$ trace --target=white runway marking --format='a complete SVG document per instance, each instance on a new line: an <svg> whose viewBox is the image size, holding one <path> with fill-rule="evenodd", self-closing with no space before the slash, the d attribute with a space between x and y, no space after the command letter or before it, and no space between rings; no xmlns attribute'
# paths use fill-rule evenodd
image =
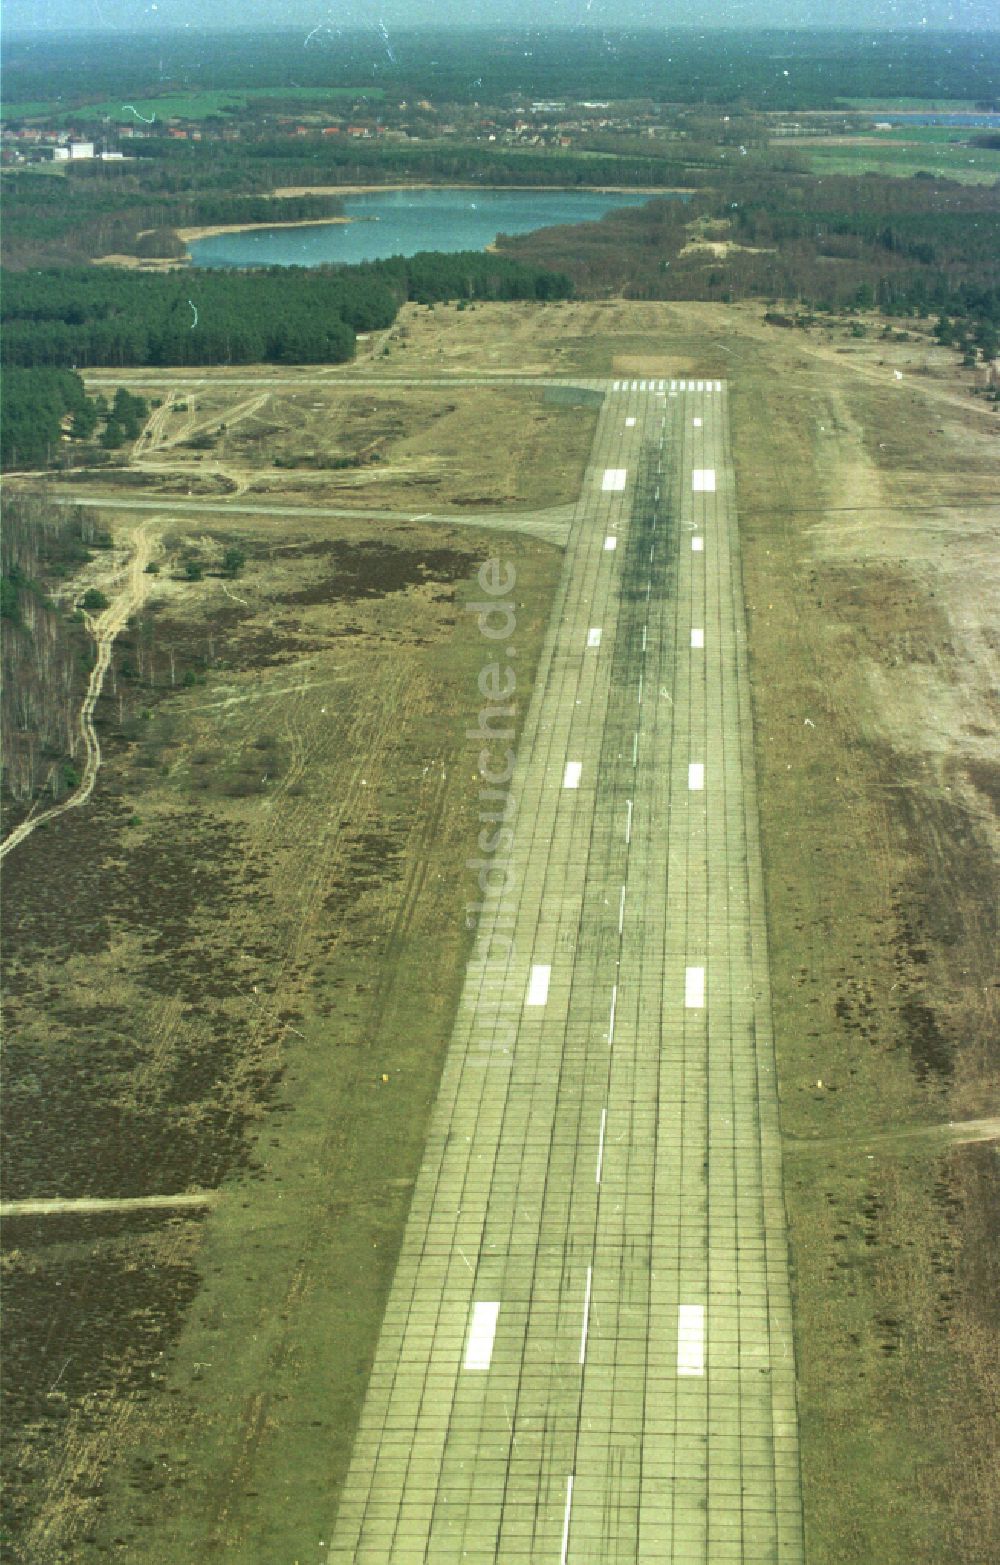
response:
<svg viewBox="0 0 1000 1565"><path fill-rule="evenodd" d="M599 1141L595 1181L600 1187L602 1176L604 1149L606 1131L607 1111L606 1107L602 1110L599 1137Z"/></svg>
<svg viewBox="0 0 1000 1565"><path fill-rule="evenodd" d="M544 1006L547 1000L551 969L550 965L532 965L526 1004L530 1006Z"/></svg>
<svg viewBox="0 0 1000 1565"><path fill-rule="evenodd" d="M465 1370L487 1370L490 1365L500 1304L496 1302L477 1302L474 1306L468 1336L464 1365Z"/></svg>
<svg viewBox="0 0 1000 1565"><path fill-rule="evenodd" d="M638 742L638 733L635 733L633 739L633 751L632 762L634 768L637 764Z"/></svg>
<svg viewBox="0 0 1000 1565"><path fill-rule="evenodd" d="M700 966L686 967L685 974L685 1008L695 1009L704 1008L705 986L705 968Z"/></svg>
<svg viewBox="0 0 1000 1565"><path fill-rule="evenodd" d="M560 1560L560 1565L566 1565L568 1550L574 1475L568 1475L567 1486Z"/></svg>
<svg viewBox="0 0 1000 1565"><path fill-rule="evenodd" d="M635 427L636 423L636 418L631 416L626 418L625 423L625 428L631 428Z"/></svg>
<svg viewBox="0 0 1000 1565"><path fill-rule="evenodd" d="M704 1372L705 1309L700 1305L679 1305L678 1313L677 1375L682 1376L702 1376Z"/></svg>
<svg viewBox="0 0 1000 1565"><path fill-rule="evenodd" d="M576 761L571 761L566 763L563 783L563 787L569 789L575 789L579 787L582 771L582 762Z"/></svg>
<svg viewBox="0 0 1000 1565"><path fill-rule="evenodd" d="M647 626L644 624L642 631L642 649L644 653L647 645Z"/></svg>
<svg viewBox="0 0 1000 1565"><path fill-rule="evenodd" d="M702 536L695 535L697 536L692 537L691 546L693 552L704 552L704 540Z"/></svg>
<svg viewBox="0 0 1000 1565"><path fill-rule="evenodd" d="M623 884L621 888L618 927L619 935L623 930L624 909L626 893L626 888Z"/></svg>
<svg viewBox="0 0 1000 1565"><path fill-rule="evenodd" d="M692 492L716 492L716 474L715 469L708 469L694 469L692 473Z"/></svg>
<svg viewBox="0 0 1000 1565"><path fill-rule="evenodd" d="M699 417L695 417L693 420L693 428L699 428L703 427L703 420Z"/></svg>
<svg viewBox="0 0 1000 1565"><path fill-rule="evenodd" d="M584 1365L586 1354L586 1345L589 1326L589 1315L592 1286L592 1267L588 1266L587 1271L585 1295L579 1355L579 1364Z"/></svg>
<svg viewBox="0 0 1000 1565"><path fill-rule="evenodd" d="M613 1043L617 1000L617 983L612 988L609 1021L609 1036L608 1038L609 1046Z"/></svg>
<svg viewBox="0 0 1000 1565"><path fill-rule="evenodd" d="M605 539L604 544L604 550L608 552L616 550L617 539L613 536L608 535Z"/></svg>
<svg viewBox="0 0 1000 1565"><path fill-rule="evenodd" d="M595 648L600 646L601 642L601 627L593 627L588 630L587 645L590 648Z"/></svg>
<svg viewBox="0 0 1000 1565"><path fill-rule="evenodd" d="M627 477L627 469L610 469L604 470L602 481L602 491L608 491L619 492L625 489Z"/></svg>
<svg viewBox="0 0 1000 1565"><path fill-rule="evenodd" d="M625 841L627 846L630 842L631 838L631 833L633 806L633 800L626 800L626 822Z"/></svg>
<svg viewBox="0 0 1000 1565"><path fill-rule="evenodd" d="M640 671L638 685L638 704L641 706L643 694L643 675Z"/></svg>
<svg viewBox="0 0 1000 1565"><path fill-rule="evenodd" d="M688 769L688 788L692 791L699 791L704 789L704 775L705 771L704 764L700 763L690 763Z"/></svg>
<svg viewBox="0 0 1000 1565"><path fill-rule="evenodd" d="M704 632L703 628L692 628L691 633L691 646L694 650L704 648Z"/></svg>

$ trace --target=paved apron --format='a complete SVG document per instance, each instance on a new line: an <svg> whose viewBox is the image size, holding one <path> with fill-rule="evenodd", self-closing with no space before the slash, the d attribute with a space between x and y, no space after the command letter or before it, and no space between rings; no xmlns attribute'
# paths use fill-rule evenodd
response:
<svg viewBox="0 0 1000 1565"><path fill-rule="evenodd" d="M585 383L606 393L513 777L482 810L499 814L508 793L514 844L501 843L491 862L510 871L503 897L486 897L333 1537L329 1561L443 1565L768 1561L799 1565L803 1557L793 1349L744 621L724 382L628 381ZM483 663L517 666L504 641L483 641ZM491 764L501 766L505 743L492 740ZM480 896L470 868L469 903Z"/></svg>

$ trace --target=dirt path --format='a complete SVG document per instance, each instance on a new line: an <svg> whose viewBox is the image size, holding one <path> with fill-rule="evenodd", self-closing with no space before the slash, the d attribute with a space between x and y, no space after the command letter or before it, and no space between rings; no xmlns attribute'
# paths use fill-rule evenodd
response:
<svg viewBox="0 0 1000 1565"><path fill-rule="evenodd" d="M149 534L146 525L142 523L133 536L134 547L121 591L100 615L87 618L95 641L97 654L80 712L80 729L86 752L83 774L79 788L64 801L36 815L29 816L0 843L0 860L27 838L39 825L87 802L92 794L101 762L101 749L93 722L93 714L109 664L115 639L147 596L152 578L146 574L146 567L152 557L158 538Z"/></svg>

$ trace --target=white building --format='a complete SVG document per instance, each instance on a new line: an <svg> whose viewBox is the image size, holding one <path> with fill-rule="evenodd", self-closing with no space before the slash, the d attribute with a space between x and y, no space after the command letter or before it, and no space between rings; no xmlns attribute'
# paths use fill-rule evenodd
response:
<svg viewBox="0 0 1000 1565"><path fill-rule="evenodd" d="M78 141L69 143L68 152L70 159L93 159L95 155L95 145L93 141Z"/></svg>

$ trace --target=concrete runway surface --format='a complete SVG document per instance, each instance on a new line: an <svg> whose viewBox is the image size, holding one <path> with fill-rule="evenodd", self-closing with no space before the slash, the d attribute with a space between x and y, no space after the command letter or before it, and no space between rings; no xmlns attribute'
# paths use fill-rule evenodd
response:
<svg viewBox="0 0 1000 1565"><path fill-rule="evenodd" d="M665 1562L802 1562L803 1554L793 1349L743 606L725 382L631 380L581 384L606 393L513 776L498 782L482 805L487 845L468 874L477 935L328 1558L374 1565ZM504 769L503 696L470 715L470 764L483 748L498 780ZM516 632L501 611L484 621L483 664L516 668ZM517 589L494 600L516 609Z"/></svg>

